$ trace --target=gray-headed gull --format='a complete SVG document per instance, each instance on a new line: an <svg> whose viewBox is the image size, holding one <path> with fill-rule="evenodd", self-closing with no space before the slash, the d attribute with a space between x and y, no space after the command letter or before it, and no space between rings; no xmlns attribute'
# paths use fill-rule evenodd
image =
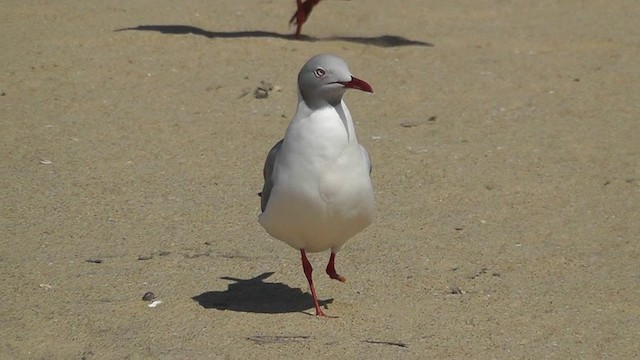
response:
<svg viewBox="0 0 640 360"><path fill-rule="evenodd" d="M364 81L352 76L345 61L335 55L321 54L313 57L303 66L298 75L298 103L296 112L283 138L269 151L264 168L264 186L261 195L261 213L258 220L270 235L300 250L303 268L313 297L317 316L324 316L318 302L312 279L312 267L306 256L306 252L319 252L332 249L326 271L330 278L344 282L345 278L336 272L334 263L336 254L345 242L372 223L375 213L374 193L370 177L371 163L369 155L365 148L358 143L352 117L342 98L348 88L373 93L372 87Z"/></svg>

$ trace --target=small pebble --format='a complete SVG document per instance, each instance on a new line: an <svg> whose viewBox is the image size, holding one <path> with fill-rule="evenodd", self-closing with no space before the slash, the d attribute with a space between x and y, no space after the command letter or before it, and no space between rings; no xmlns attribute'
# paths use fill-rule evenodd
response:
<svg viewBox="0 0 640 360"><path fill-rule="evenodd" d="M147 292L143 295L142 300L145 301L152 301L156 299L156 295L152 292Z"/></svg>
<svg viewBox="0 0 640 360"><path fill-rule="evenodd" d="M257 99L263 99L268 98L268 92L267 90L260 87L259 87L255 89L254 93L254 97Z"/></svg>
<svg viewBox="0 0 640 360"><path fill-rule="evenodd" d="M157 254L160 256L166 256L170 254L170 252L168 251L161 251Z"/></svg>
<svg viewBox="0 0 640 360"><path fill-rule="evenodd" d="M416 127L419 126L419 123L413 122L404 122L400 123L400 126L406 128Z"/></svg>
<svg viewBox="0 0 640 360"><path fill-rule="evenodd" d="M85 261L89 263L94 263L99 264L103 262L103 260L98 258L90 258L86 260Z"/></svg>
<svg viewBox="0 0 640 360"><path fill-rule="evenodd" d="M268 98L269 92L273 90L273 85L270 83L263 81L262 80L260 86L257 87L254 92L254 97L257 99L261 99Z"/></svg>
<svg viewBox="0 0 640 360"><path fill-rule="evenodd" d="M265 89L263 90L269 91L273 90L273 85L271 83L263 81L262 80L261 83L260 88Z"/></svg>
<svg viewBox="0 0 640 360"><path fill-rule="evenodd" d="M450 293L453 294L462 294L462 290L457 286L450 286Z"/></svg>
<svg viewBox="0 0 640 360"><path fill-rule="evenodd" d="M154 257L151 255L139 255L138 258L138 260L150 260Z"/></svg>

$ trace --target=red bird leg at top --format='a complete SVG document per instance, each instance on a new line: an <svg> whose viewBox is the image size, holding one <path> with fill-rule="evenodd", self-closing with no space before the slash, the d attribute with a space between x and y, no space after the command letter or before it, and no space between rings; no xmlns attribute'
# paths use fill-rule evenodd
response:
<svg viewBox="0 0 640 360"><path fill-rule="evenodd" d="M303 270L308 281L314 302L316 312L316 316L325 316L320 307L319 304L313 283L312 276L313 268L308 260L304 249L300 249L302 261Z"/></svg>
<svg viewBox="0 0 640 360"><path fill-rule="evenodd" d="M333 279L337 280L341 282L345 282L346 278L343 276L337 273L335 269L335 258L336 254L332 251L329 262L327 266L326 271L330 278Z"/></svg>
<svg viewBox="0 0 640 360"><path fill-rule="evenodd" d="M289 24L296 24L296 32L295 34L296 38L300 38L302 26L308 18L314 6L318 4L321 0L305 0L304 2L301 0L296 0L297 6L297 10L291 18Z"/></svg>

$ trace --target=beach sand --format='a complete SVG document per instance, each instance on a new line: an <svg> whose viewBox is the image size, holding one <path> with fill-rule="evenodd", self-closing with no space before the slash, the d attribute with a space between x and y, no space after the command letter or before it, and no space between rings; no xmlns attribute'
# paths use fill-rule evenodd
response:
<svg viewBox="0 0 640 360"><path fill-rule="evenodd" d="M287 23L295 8L295 1L183 1L173 4L154 1L62 1L10 1L0 14L1 43L0 120L1 125L0 222L0 359L114 359L287 358L632 359L640 353L640 34L637 20L640 4L633 1L403 1L361 0L320 2L303 29L304 39L295 40ZM264 159L271 146L282 137L297 103L296 73L309 57L327 51L345 58L353 74L373 85L375 95L351 91L346 96L360 139L372 156L378 214L375 223L344 246L335 265L348 282L333 281L323 273L329 253L313 254L316 288L330 318L316 318L297 251L268 236L257 222ZM161 303L153 308L142 296L151 291ZM270 88L267 98L255 98L257 87Z"/></svg>

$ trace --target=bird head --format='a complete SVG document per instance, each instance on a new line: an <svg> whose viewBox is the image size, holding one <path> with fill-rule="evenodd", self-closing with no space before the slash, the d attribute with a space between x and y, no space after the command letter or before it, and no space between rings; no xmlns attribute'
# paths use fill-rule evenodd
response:
<svg viewBox="0 0 640 360"><path fill-rule="evenodd" d="M366 82L351 75L349 68L345 61L337 56L329 54L321 54L313 57L307 61L298 74L298 85L300 94L306 103L312 107L319 106L323 103L328 103L334 106L340 103L344 94L347 89L355 89L367 92L373 93L372 87Z"/></svg>

